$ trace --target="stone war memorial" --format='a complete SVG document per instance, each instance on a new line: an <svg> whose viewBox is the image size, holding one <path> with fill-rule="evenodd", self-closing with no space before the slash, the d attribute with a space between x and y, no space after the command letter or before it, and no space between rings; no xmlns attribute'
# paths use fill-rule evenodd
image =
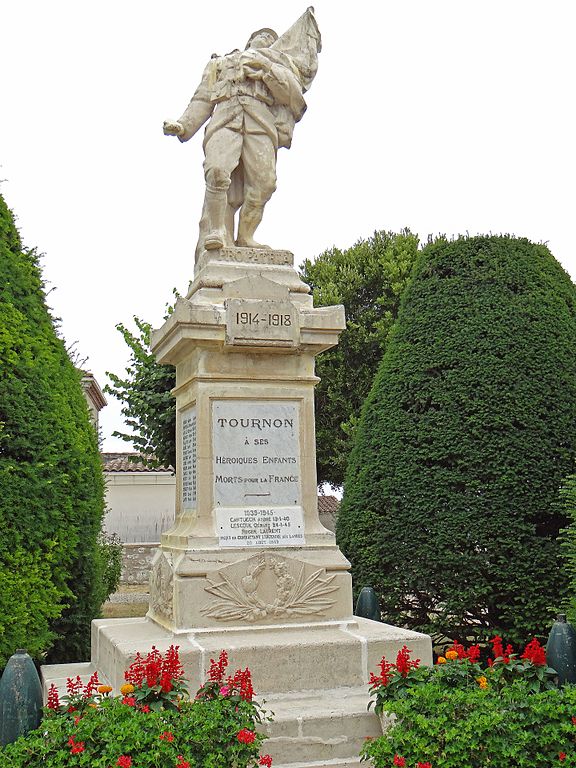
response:
<svg viewBox="0 0 576 768"><path fill-rule="evenodd" d="M264 27L250 36L246 49L210 59L190 103L179 119L164 122L164 133L186 142L204 125L205 193L192 283L164 325L152 335L152 349L159 362L176 366L177 448L176 523L164 534L152 565L149 612L146 617L93 621L91 662L44 668L44 685L95 669L118 691L135 653L178 645L190 691L196 690L222 649L228 651L231 669L250 667L257 694L275 714L266 748L277 766L346 768L356 764L364 738L381 734L378 716L367 712L369 674L384 655L391 660L405 643L423 663L431 663L431 643L428 636L354 616L350 565L318 517L314 421L314 357L336 344L345 324L343 306L314 308L310 292L294 268L294 254L256 243L254 236L276 184L277 149L290 146L293 129L306 110L304 95L315 77L322 40L311 7L284 35ZM281 245L283 231L274 238Z"/></svg>

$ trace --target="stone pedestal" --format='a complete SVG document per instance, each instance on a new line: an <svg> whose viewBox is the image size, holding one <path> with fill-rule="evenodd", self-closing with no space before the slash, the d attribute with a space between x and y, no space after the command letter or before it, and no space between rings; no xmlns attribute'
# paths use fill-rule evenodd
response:
<svg viewBox="0 0 576 768"><path fill-rule="evenodd" d="M286 251L227 248L202 255L186 298L179 298L171 316L152 337L152 348L159 361L176 366L177 450L176 524L164 534L153 562L150 586L150 609L146 619L102 620L93 623L92 665L117 689L135 652L178 644L191 691L202 682L213 658L226 648L232 669L251 667L256 693L265 694L276 717L266 749L279 765L347 768L356 764L363 737L379 734L379 718L366 712L369 674L384 654L391 660L405 643L424 664L432 661L429 637L353 616L350 565L337 547L334 534L322 526L318 518L314 423L314 356L335 345L345 325L343 306L314 308L309 290L293 268L293 255ZM45 670L45 678L59 679L62 669Z"/></svg>

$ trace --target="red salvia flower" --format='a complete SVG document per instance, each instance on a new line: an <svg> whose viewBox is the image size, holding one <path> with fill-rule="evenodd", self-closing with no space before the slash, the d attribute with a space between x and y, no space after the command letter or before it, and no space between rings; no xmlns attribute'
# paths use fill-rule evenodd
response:
<svg viewBox="0 0 576 768"><path fill-rule="evenodd" d="M406 677L412 667L415 669L419 666L420 659L410 660L410 651L405 644L398 653L396 661L396 668L402 677Z"/></svg>
<svg viewBox="0 0 576 768"><path fill-rule="evenodd" d="M529 660L536 666L546 666L546 652L537 639L533 637L532 641L527 644L521 658Z"/></svg>
<svg viewBox="0 0 576 768"><path fill-rule="evenodd" d="M501 637L497 635L490 640L490 642L492 645L492 650L494 659L499 658L504 658L504 653L503 646Z"/></svg>
<svg viewBox="0 0 576 768"><path fill-rule="evenodd" d="M54 710L59 710L60 706L58 691L57 687L52 683L49 689L47 699L47 708Z"/></svg>
<svg viewBox="0 0 576 768"><path fill-rule="evenodd" d="M76 679L67 678L66 685L68 695L77 695L81 693L82 687L82 682L80 676L76 676Z"/></svg>
<svg viewBox="0 0 576 768"><path fill-rule="evenodd" d="M480 657L480 649L479 645L473 645L468 648L467 654L467 658L473 663L477 662ZM421 765L426 765L425 763Z"/></svg>
<svg viewBox="0 0 576 768"><path fill-rule="evenodd" d="M218 662L211 658L211 665L208 674L209 680L213 682L223 682L225 671L228 664L228 656L225 650L220 653Z"/></svg>
<svg viewBox="0 0 576 768"><path fill-rule="evenodd" d="M97 671L91 675L91 676L83 691L83 698L89 698L95 694L100 683Z"/></svg>
<svg viewBox="0 0 576 768"><path fill-rule="evenodd" d="M242 743L249 744L253 743L256 737L255 732L251 731L247 729L243 729L237 733L237 740Z"/></svg>

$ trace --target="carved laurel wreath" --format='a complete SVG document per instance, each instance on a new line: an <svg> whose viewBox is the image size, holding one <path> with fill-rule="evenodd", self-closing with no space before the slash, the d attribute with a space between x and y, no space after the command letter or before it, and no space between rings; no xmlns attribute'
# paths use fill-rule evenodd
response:
<svg viewBox="0 0 576 768"><path fill-rule="evenodd" d="M304 564L296 575L288 571L287 560L269 556L260 556L247 568L243 577L234 580L225 572L220 572L216 581L209 578L210 586L204 589L217 598L202 608L200 612L209 617L222 621L241 620L252 622L271 617L277 618L295 616L303 616L317 613L321 615L336 602L326 596L339 589L332 583L336 575L326 577L324 569L319 569L306 576ZM265 602L258 594L260 576L266 568L275 575L276 587L276 597L272 603Z"/></svg>

